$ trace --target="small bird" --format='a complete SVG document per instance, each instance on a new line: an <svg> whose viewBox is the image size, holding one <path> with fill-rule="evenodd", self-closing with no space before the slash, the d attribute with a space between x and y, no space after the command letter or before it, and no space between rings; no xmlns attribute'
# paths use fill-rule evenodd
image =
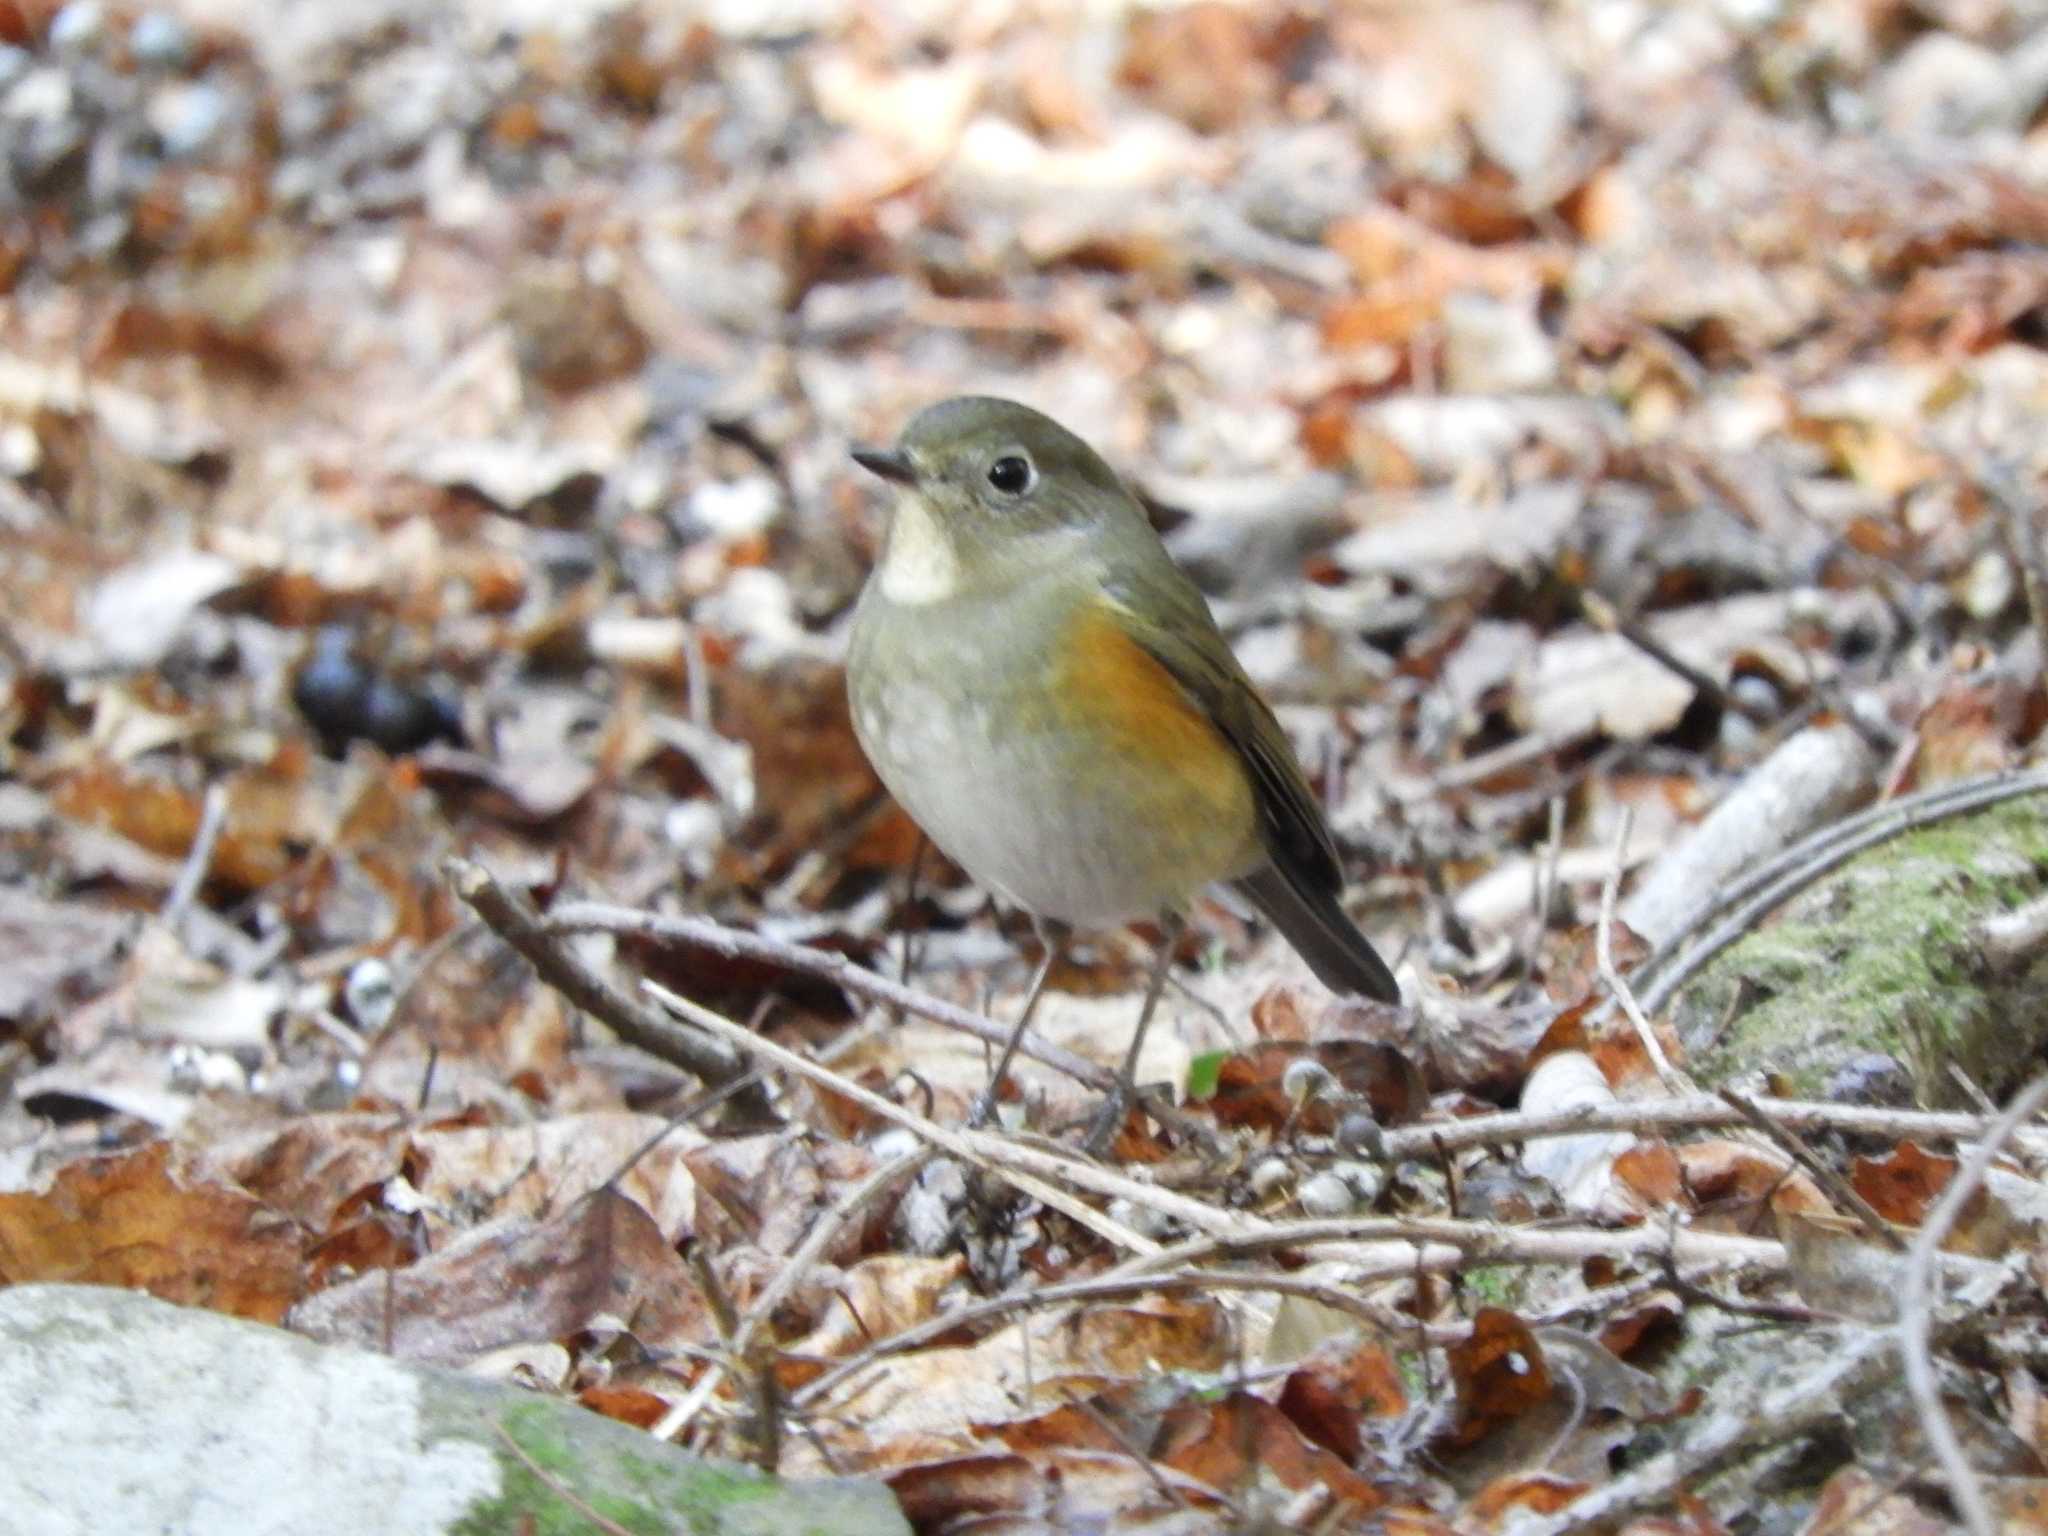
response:
<svg viewBox="0 0 2048 1536"><path fill-rule="evenodd" d="M885 786L943 852L997 896L1056 926L1102 927L1157 916L1167 932L1117 1088L1089 1140L1097 1149L1122 1120L1140 1045L1161 993L1183 909L1208 884L1229 883L1283 934L1325 986L1342 993L1398 1003L1396 979L1339 904L1344 881L1333 839L1283 730L1234 657L1196 587L1174 562L1136 500L1089 445L1042 413L1003 398L958 397L922 410L891 449L855 448L853 460L898 489L884 545L853 617L847 676L855 732ZM1032 1014L1058 942L1050 938L1022 1014L973 1116L985 1120Z"/></svg>

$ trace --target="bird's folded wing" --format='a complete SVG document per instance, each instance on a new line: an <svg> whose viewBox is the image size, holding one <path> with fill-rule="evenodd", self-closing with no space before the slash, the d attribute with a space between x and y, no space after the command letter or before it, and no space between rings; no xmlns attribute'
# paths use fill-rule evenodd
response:
<svg viewBox="0 0 2048 1536"><path fill-rule="evenodd" d="M1215 724L1246 766L1255 794L1262 840L1277 866L1312 890L1341 891L1343 878L1335 845L1314 794L1297 763L1282 726L1249 681L1218 630L1203 598L1177 567L1168 564L1163 571L1128 570L1112 573L1106 584L1118 621L1133 640L1165 667L1193 703Z"/></svg>

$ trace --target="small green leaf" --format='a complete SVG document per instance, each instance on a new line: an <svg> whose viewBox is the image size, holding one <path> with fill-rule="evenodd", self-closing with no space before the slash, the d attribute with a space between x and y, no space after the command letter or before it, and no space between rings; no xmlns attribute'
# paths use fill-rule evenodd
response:
<svg viewBox="0 0 2048 1536"><path fill-rule="evenodd" d="M1226 1049L1197 1054L1190 1063L1187 1080L1187 1089L1190 1100L1205 1101L1214 1095L1219 1085L1222 1065L1232 1053Z"/></svg>

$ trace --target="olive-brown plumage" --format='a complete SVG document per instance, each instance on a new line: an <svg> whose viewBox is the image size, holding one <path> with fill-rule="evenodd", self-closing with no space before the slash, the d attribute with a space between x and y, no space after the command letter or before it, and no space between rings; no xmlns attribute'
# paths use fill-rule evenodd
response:
<svg viewBox="0 0 2048 1536"><path fill-rule="evenodd" d="M891 450L856 449L856 461L899 487L888 534L853 621L847 676L856 734L885 784L943 851L994 892L1045 919L1090 926L1179 911L1206 884L1228 881L1247 897L1332 989L1394 1003L1400 995L1391 973L1339 905L1343 876L1328 828L1282 729L1221 636L1200 593L1171 559L1137 502L1089 445L1042 414L1008 400L963 396L923 410Z"/></svg>

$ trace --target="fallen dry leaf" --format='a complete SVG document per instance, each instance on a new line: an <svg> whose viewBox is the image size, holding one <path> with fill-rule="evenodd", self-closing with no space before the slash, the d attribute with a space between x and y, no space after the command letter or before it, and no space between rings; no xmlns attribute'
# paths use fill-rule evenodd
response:
<svg viewBox="0 0 2048 1536"><path fill-rule="evenodd" d="M1380 1342L1355 1339L1328 1341L1302 1360L1286 1377L1276 1404L1306 1437L1356 1466L1365 1448L1362 1419L1395 1417L1407 1411L1408 1395L1395 1360Z"/></svg>
<svg viewBox="0 0 2048 1536"><path fill-rule="evenodd" d="M1697 1224L1711 1230L1751 1232L1768 1227L1771 1213L1834 1216L1834 1209L1812 1179L1781 1152L1734 1140L1710 1138L1684 1144L1677 1149L1684 1185L1698 1205Z"/></svg>
<svg viewBox="0 0 2048 1536"><path fill-rule="evenodd" d="M641 1206L604 1187L544 1221L506 1219L478 1229L405 1270L377 1270L309 1297L290 1312L289 1327L314 1339L371 1349L405 1359L459 1366L488 1351L513 1344L562 1340L606 1320L632 1334L646 1350L669 1352L710 1343L717 1337L710 1311L687 1268Z"/></svg>
<svg viewBox="0 0 2048 1536"><path fill-rule="evenodd" d="M569 1009L557 993L540 985L526 961L488 930L477 926L430 955L428 964L404 991L396 1008L364 1057L360 1091L362 1099L417 1107L423 1085L431 1085L438 1105L486 1102L516 1080L564 1090L574 1085Z"/></svg>
<svg viewBox="0 0 2048 1536"><path fill-rule="evenodd" d="M438 1242L452 1224L466 1227L481 1218L521 1217L542 1220L604 1187L636 1203L652 1217L663 1236L672 1243L692 1232L700 1200L687 1160L692 1149L703 1144L702 1132L655 1117L615 1109L561 1114L527 1125L420 1127L410 1137L411 1158L418 1166L412 1180ZM489 1205L479 1209L478 1191L489 1191Z"/></svg>
<svg viewBox="0 0 2048 1536"><path fill-rule="evenodd" d="M45 1192L0 1195L0 1284L61 1283L113 1285L145 1290L161 1298L273 1324L281 1320L300 1292L301 1235L288 1221L240 1188L191 1178L167 1142L156 1141L134 1151L75 1162L58 1171Z"/></svg>
<svg viewBox="0 0 2048 1536"><path fill-rule="evenodd" d="M405 1117L383 1114L333 1113L305 1115L237 1142L222 1140L210 1153L230 1178L313 1233L326 1232L343 1204L398 1173L411 1130Z"/></svg>
<svg viewBox="0 0 2048 1536"><path fill-rule="evenodd" d="M1799 1536L1937 1536L1950 1528L1887 1478L1877 1477L1860 1466L1851 1464L1834 1473L1826 1482Z"/></svg>
<svg viewBox="0 0 2048 1536"><path fill-rule="evenodd" d="M1269 1484L1295 1493L1320 1488L1349 1515L1362 1516L1385 1506L1386 1494L1330 1451L1306 1438L1294 1422L1275 1406L1240 1390L1213 1402L1185 1401L1167 1413L1160 1426L1153 1455L1164 1466L1196 1479L1225 1496L1236 1497Z"/></svg>
<svg viewBox="0 0 2048 1536"><path fill-rule="evenodd" d="M886 1254L870 1257L845 1269L833 1289L834 1303L808 1334L783 1346L790 1356L823 1361L856 1354L873 1342L920 1324L936 1315L941 1298L958 1283L968 1267L962 1254L939 1258ZM788 1386L801 1385L800 1378L787 1381Z"/></svg>
<svg viewBox="0 0 2048 1536"><path fill-rule="evenodd" d="M1913 1141L1903 1141L1883 1158L1858 1157L1851 1166L1851 1185L1886 1220L1910 1227L1918 1226L1960 1165L1953 1158L1931 1153Z"/></svg>
<svg viewBox="0 0 2048 1536"><path fill-rule="evenodd" d="M970 1346L934 1348L899 1357L832 1401L834 1419L820 1430L834 1454L854 1457L861 1466L892 1465L977 1449L979 1435L1001 1425L1037 1417L1047 1403L1173 1372L1206 1372L1221 1368L1230 1347L1228 1323L1218 1308L1206 1303L1154 1298L1129 1306L1091 1306L1051 1322L1036 1318L1028 1356L1016 1327L1005 1328Z"/></svg>
<svg viewBox="0 0 2048 1536"><path fill-rule="evenodd" d="M1552 1384L1541 1347L1526 1325L1505 1309L1484 1306L1474 1314L1468 1337L1446 1351L1456 1393L1456 1415L1444 1438L1451 1447L1468 1448L1499 1427L1528 1413L1549 1400Z"/></svg>

